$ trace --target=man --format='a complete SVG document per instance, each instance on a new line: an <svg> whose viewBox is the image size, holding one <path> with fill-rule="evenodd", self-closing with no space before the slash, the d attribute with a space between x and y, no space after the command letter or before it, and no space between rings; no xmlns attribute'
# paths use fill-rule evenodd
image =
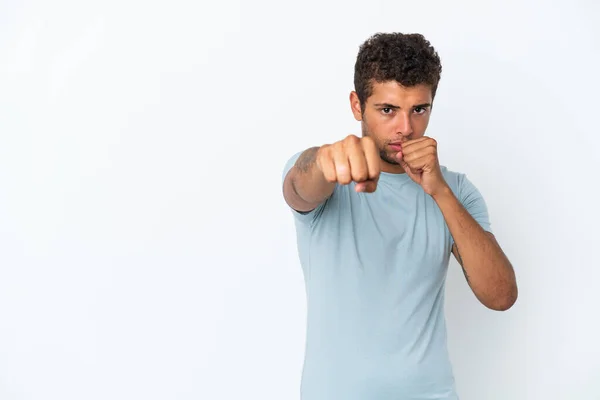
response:
<svg viewBox="0 0 600 400"><path fill-rule="evenodd" d="M350 135L338 142L308 149L293 156L285 167L283 175L283 195L294 216L300 260L305 279L307 298L307 334L301 392L303 400L458 399L447 349L444 310L445 280L451 252L462 267L469 286L481 303L493 310L508 310L517 299L517 286L513 268L492 234L486 205L480 193L464 174L451 171L439 164L436 140L425 136L442 68L436 51L421 34L375 34L360 47L355 66L355 90L350 95L351 111L363 129L361 137Z"/></svg>

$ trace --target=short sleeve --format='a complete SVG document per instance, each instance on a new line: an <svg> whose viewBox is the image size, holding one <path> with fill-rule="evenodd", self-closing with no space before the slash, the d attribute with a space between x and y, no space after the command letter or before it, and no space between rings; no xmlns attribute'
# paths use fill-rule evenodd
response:
<svg viewBox="0 0 600 400"><path fill-rule="evenodd" d="M491 223L488 211L487 205L482 195L475 185L463 174L460 174L458 182L458 198L461 203L469 213L485 231L492 233Z"/></svg>
<svg viewBox="0 0 600 400"><path fill-rule="evenodd" d="M296 210L292 208L288 205L288 207L292 212L296 220L300 222L306 223L310 223L314 221L316 217L320 215L327 201L326 201L313 210L308 212L301 212ZM288 173L293 167L303 151L300 151L289 158L284 167L282 174L281 180L282 190L283 188L283 184Z"/></svg>

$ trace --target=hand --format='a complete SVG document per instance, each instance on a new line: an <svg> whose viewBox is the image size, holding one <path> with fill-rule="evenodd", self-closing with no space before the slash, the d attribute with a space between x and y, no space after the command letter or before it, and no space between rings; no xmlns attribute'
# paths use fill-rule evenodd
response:
<svg viewBox="0 0 600 400"><path fill-rule="evenodd" d="M377 183L380 173L380 156L374 141L369 137L360 138L353 135L349 135L344 139L329 145L325 145L318 149L316 164L328 182L336 182L343 185L346 185L353 181L357 183L355 187L355 191L373 193L376 189Z"/></svg>
<svg viewBox="0 0 600 400"><path fill-rule="evenodd" d="M408 141L402 144L402 150L397 153L396 157L400 164L411 179L421 186L426 193L433 196L449 187L448 186L442 174L437 153L437 143L434 139L427 137L420 137L422 138Z"/></svg>

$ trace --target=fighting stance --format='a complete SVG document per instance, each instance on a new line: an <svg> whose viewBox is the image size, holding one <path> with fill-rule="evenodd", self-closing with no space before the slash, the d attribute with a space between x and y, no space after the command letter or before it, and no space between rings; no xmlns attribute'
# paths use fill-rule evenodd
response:
<svg viewBox="0 0 600 400"><path fill-rule="evenodd" d="M421 34L375 34L360 46L355 66L354 90L350 95L350 106L355 119L361 123L362 136L349 135L337 142L300 151L289 160L283 171L283 195L294 216L300 261L305 279L307 298L307 337L301 391L303 400L457 399L452 368L447 350L444 302L445 281L451 252L462 267L470 288L482 304L493 310L507 310L516 302L518 292L513 267L492 234L486 205L480 193L463 173L454 172L439 164L436 140L425 135L442 69L438 53Z"/></svg>

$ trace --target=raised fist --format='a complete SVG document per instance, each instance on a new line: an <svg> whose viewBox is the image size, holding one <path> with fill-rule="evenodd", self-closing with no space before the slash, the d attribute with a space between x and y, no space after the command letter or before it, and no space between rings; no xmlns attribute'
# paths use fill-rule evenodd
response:
<svg viewBox="0 0 600 400"><path fill-rule="evenodd" d="M373 140L369 137L364 137L360 138L354 135L350 135L340 141L320 147L317 154L316 164L328 182L336 182L340 184L345 185L356 182L355 190L358 192L366 192L371 193L375 191L380 173L380 157L379 152Z"/></svg>

